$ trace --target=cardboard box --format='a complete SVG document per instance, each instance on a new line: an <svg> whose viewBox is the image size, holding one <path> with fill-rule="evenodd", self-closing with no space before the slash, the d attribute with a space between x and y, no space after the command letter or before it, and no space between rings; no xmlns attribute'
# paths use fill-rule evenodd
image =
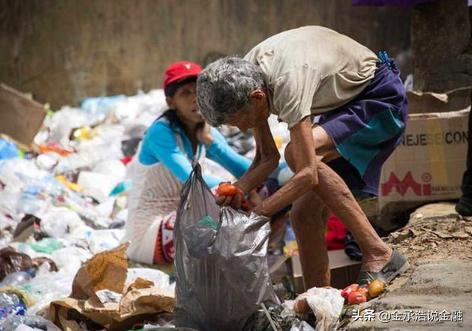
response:
<svg viewBox="0 0 472 331"><path fill-rule="evenodd" d="M26 145L30 145L41 126L46 115L46 111L42 105L16 90L4 84L0 84L0 133L6 134L19 142Z"/></svg>
<svg viewBox="0 0 472 331"><path fill-rule="evenodd" d="M360 262L352 260L345 254L344 250L333 250L328 252L329 262L329 266L331 273L331 286L341 289L351 284L356 282L361 265ZM292 273L293 273L295 289L297 293L303 293L306 289L304 285L302 271L300 261L298 256L291 256L292 264Z"/></svg>
<svg viewBox="0 0 472 331"><path fill-rule="evenodd" d="M380 225L386 231L398 225L390 222L394 214L408 208L412 208L428 202L458 199L461 195L461 189L462 177L465 170L468 139L468 124L469 108L465 110L439 113L410 114L403 142L394 152L383 166L381 176L379 194Z"/></svg>
<svg viewBox="0 0 472 331"><path fill-rule="evenodd" d="M472 86L467 86L458 88L442 93L414 91L408 91L407 94L409 114L431 113L442 112L448 112L462 110L468 108L471 103Z"/></svg>

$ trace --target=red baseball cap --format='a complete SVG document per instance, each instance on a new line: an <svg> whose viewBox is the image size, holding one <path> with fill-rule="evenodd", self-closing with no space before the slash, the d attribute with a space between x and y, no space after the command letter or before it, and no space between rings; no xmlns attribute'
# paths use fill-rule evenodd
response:
<svg viewBox="0 0 472 331"><path fill-rule="evenodd" d="M196 77L202 71L202 67L195 63L187 61L181 61L169 65L165 71L163 84L163 88L165 91L167 87L174 82L176 82L188 78L192 77Z"/></svg>

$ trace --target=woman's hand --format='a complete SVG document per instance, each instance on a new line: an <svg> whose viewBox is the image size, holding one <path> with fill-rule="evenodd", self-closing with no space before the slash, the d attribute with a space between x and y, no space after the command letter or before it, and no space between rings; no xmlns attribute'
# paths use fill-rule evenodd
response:
<svg viewBox="0 0 472 331"><path fill-rule="evenodd" d="M197 128L197 140L201 143L205 145L209 145L213 142L213 138L211 134L211 128L209 124L205 121Z"/></svg>

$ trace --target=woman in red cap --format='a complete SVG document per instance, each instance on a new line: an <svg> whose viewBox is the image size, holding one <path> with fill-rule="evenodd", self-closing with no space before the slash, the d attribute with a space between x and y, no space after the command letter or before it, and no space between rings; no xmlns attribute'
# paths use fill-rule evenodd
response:
<svg viewBox="0 0 472 331"><path fill-rule="evenodd" d="M173 239L173 227L180 198L180 189L189 176L192 169L191 164L192 159L198 160L202 165L204 172L204 179L211 189L224 180L213 175L205 174L204 157L214 160L238 178L250 167L250 161L232 150L221 134L205 122L196 104L196 79L202 68L197 64L185 60L167 66L163 85L169 109L152 124L146 133L133 163L133 185L129 199L129 211L124 240L130 242L127 254L130 259L145 263L161 264L173 261L174 254Z"/></svg>

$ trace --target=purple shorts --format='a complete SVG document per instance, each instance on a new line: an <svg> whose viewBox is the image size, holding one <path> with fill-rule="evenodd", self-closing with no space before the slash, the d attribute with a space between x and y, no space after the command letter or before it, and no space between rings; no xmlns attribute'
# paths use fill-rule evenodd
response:
<svg viewBox="0 0 472 331"><path fill-rule="evenodd" d="M401 141L408 115L406 93L398 71L394 64L379 64L372 79L366 87L357 97L341 107L321 115L318 124L322 126L332 139L342 157L327 163L328 165L342 177L355 195L367 194L372 195L378 195L378 190L382 165L391 154Z"/></svg>

